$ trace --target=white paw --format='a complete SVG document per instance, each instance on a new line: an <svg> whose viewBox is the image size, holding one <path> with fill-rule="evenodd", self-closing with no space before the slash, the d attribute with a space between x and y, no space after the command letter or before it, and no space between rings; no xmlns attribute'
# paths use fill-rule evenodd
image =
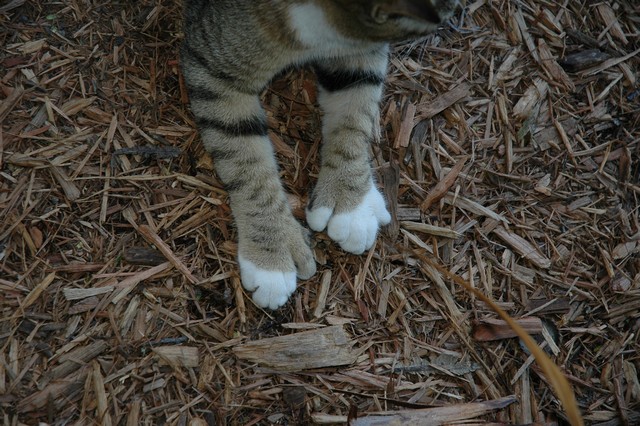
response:
<svg viewBox="0 0 640 426"><path fill-rule="evenodd" d="M379 226L388 224L392 218L386 208L384 199L372 183L370 189L357 207L351 211L333 214L333 209L326 207L319 207L311 211L307 210L306 214L308 225L317 232L327 228L329 237L338 243L345 251L359 255L373 246Z"/></svg>
<svg viewBox="0 0 640 426"><path fill-rule="evenodd" d="M296 271L276 271L266 270L259 267L239 254L238 259L243 287L247 290L253 292L253 299L256 304L263 308L276 309L285 304L290 296L296 289Z"/></svg>
<svg viewBox="0 0 640 426"><path fill-rule="evenodd" d="M325 229L333 213L333 209L326 207L318 207L311 211L306 209L306 217L307 223L312 230L319 232Z"/></svg>

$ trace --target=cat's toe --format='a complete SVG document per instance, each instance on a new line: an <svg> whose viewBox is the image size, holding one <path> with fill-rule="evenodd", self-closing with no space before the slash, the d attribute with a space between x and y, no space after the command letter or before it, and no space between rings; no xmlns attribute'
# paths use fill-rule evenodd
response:
<svg viewBox="0 0 640 426"><path fill-rule="evenodd" d="M328 226L328 236L340 244L345 251L356 254L360 254L372 247L375 241L379 225L385 225L389 223L391 219L390 215L387 210L382 196L372 184L370 189L361 202L355 209L334 215L330 220Z"/></svg>
<svg viewBox="0 0 640 426"><path fill-rule="evenodd" d="M293 261L296 267L296 273L298 278L305 280L311 278L316 272L316 263L312 252L307 245L304 247L292 252Z"/></svg>
<svg viewBox="0 0 640 426"><path fill-rule="evenodd" d="M328 207L316 207L315 209L306 209L306 216L307 222L310 228L314 231L319 232L325 229L330 220L333 213L333 209Z"/></svg>
<svg viewBox="0 0 640 426"><path fill-rule="evenodd" d="M380 225L388 225L391 221L391 215L387 209L385 201L382 195L374 188L370 189L370 193L373 191L371 203L371 207L374 215Z"/></svg>
<svg viewBox="0 0 640 426"><path fill-rule="evenodd" d="M296 289L296 271L286 271L268 270L261 268L254 263L239 254L238 259L243 287L247 290L253 292L253 300L260 307L274 310L285 304L290 296Z"/></svg>
<svg viewBox="0 0 640 426"><path fill-rule="evenodd" d="M342 249L353 254L361 254L367 249L371 247L366 245L369 240L375 240L377 228L377 222L374 227L372 239L368 234L370 226L366 223L368 220L355 216L356 211L337 215L331 220L328 229L328 235L341 246Z"/></svg>

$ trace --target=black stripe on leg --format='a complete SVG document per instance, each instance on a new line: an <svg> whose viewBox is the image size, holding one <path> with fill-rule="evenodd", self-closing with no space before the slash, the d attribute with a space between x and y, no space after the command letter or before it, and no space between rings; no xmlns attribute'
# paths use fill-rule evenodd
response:
<svg viewBox="0 0 640 426"><path fill-rule="evenodd" d="M352 162L361 157L363 154L357 151L350 150L346 147L338 145L332 148L330 152L332 155L341 157L345 162Z"/></svg>
<svg viewBox="0 0 640 426"><path fill-rule="evenodd" d="M359 139L368 143L368 144L372 142L370 132L358 127L346 124L344 126L336 128L330 133L331 137L338 139L342 138L342 133L353 133L359 136Z"/></svg>
<svg viewBox="0 0 640 426"><path fill-rule="evenodd" d="M228 160L232 159L238 155L238 150L234 149L226 148L220 148L216 146L211 147L207 146L207 150L214 160Z"/></svg>
<svg viewBox="0 0 640 426"><path fill-rule="evenodd" d="M198 86L188 85L188 89L189 99L193 101L193 100L206 101L214 101L220 99L221 95L217 92L207 87L203 86Z"/></svg>
<svg viewBox="0 0 640 426"><path fill-rule="evenodd" d="M243 188L247 187L250 183L250 181L242 177L238 177L230 179L226 182L223 182L226 190L228 193L235 192Z"/></svg>
<svg viewBox="0 0 640 426"><path fill-rule="evenodd" d="M267 136L268 127L266 122L263 118L256 117L241 119L231 123L227 123L208 117L200 117L196 116L196 124L202 129L213 129L222 132L229 136L233 136L237 137L244 136Z"/></svg>
<svg viewBox="0 0 640 426"><path fill-rule="evenodd" d="M255 244L263 251L272 254L276 253L277 249L273 246L274 242L267 236L253 236L249 239Z"/></svg>
<svg viewBox="0 0 640 426"><path fill-rule="evenodd" d="M195 62L208 73L211 77L231 83L237 79L235 77L215 67L198 51L185 42L182 46L182 57L190 59Z"/></svg>
<svg viewBox="0 0 640 426"><path fill-rule="evenodd" d="M378 86L384 83L385 76L372 71L356 70L331 70L323 69L319 64L314 67L320 85L329 92L332 92L345 89L345 88L363 85L373 85Z"/></svg>

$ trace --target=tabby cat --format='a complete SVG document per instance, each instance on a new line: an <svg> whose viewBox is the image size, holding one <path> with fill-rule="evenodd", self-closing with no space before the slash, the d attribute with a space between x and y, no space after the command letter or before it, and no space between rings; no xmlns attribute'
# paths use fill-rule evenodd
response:
<svg viewBox="0 0 640 426"><path fill-rule="evenodd" d="M379 226L391 222L384 199L375 186L369 161L369 146L374 137L388 58L388 42L416 37L430 32L451 15L456 0L185 0L185 38L181 51L181 63L193 113L205 147L214 159L217 172L227 189L238 232L238 263L244 288L253 292L253 300L261 307L275 309L284 304L296 288L296 276L306 280L317 271L307 232L294 218L280 181L272 147L267 135L267 120L259 100L259 94L276 74L289 67L309 64L313 65L319 84L318 102L323 111L321 170L306 210L307 223L313 231L327 230L329 237L350 253L360 254L373 246Z"/></svg>

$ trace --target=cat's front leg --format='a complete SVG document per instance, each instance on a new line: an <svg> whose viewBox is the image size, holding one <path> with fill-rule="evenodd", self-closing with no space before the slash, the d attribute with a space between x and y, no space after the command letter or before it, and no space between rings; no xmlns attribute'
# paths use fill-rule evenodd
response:
<svg viewBox="0 0 640 426"><path fill-rule="evenodd" d="M374 138L387 62L387 47L382 47L373 52L324 62L315 66L320 88L319 101L324 113L323 126L323 146L321 152L321 168L316 186L311 197L306 214L308 224L314 231L321 231L327 228L328 235L346 251L356 254L362 253L373 246L379 226L388 224L391 219L382 196L376 187L372 175L369 157L369 147Z"/></svg>
<svg viewBox="0 0 640 426"><path fill-rule="evenodd" d="M302 279L310 278L316 271L315 261L309 246L308 233L294 218L285 193L280 183L271 144L266 135L266 127L254 128L247 134L222 135L219 127L205 121L200 123L204 144L214 156L217 172L223 181L229 194L231 206L238 230L238 263L244 288L253 292L253 300L261 307L275 309L285 304L296 288L296 276Z"/></svg>
<svg viewBox="0 0 640 426"><path fill-rule="evenodd" d="M272 146L267 135L266 117L257 94L236 89L233 85L198 66L187 51L182 58L190 67L185 66L185 79L189 88L192 110L201 133L204 146L213 157L217 172L229 193L231 207L238 230L238 263L244 288L253 292L253 300L261 307L275 309L285 304L296 288L296 276L305 279L312 276L317 268L309 245L307 231L293 217L287 198L280 181Z"/></svg>

